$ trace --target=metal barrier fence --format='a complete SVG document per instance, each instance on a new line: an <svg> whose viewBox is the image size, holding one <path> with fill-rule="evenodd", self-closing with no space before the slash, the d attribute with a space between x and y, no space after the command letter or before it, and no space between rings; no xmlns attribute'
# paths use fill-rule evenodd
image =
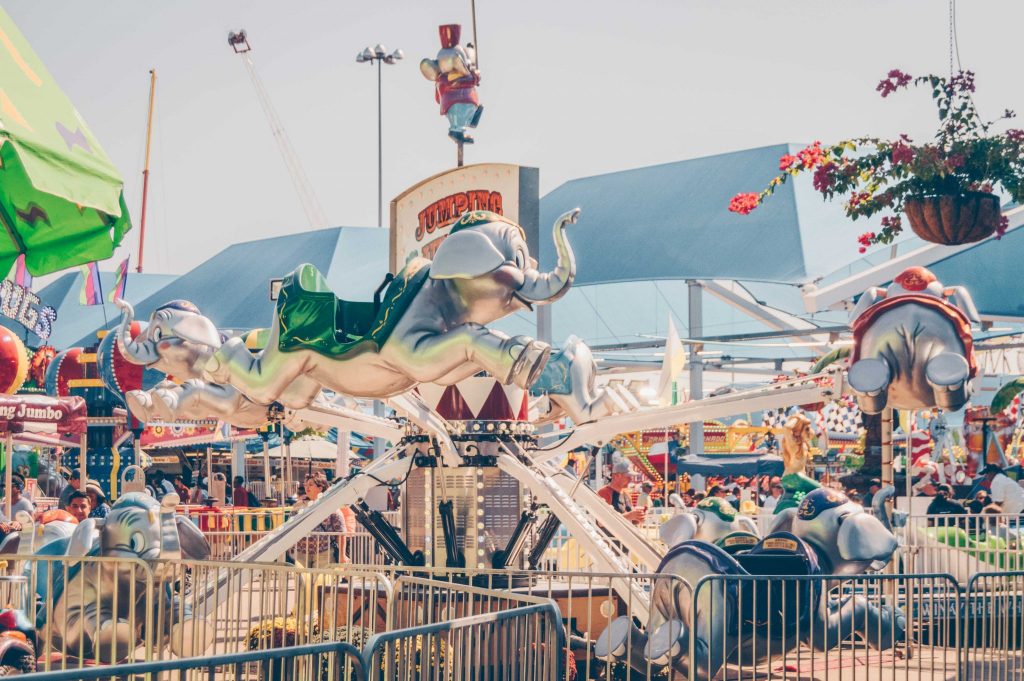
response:
<svg viewBox="0 0 1024 681"><path fill-rule="evenodd" d="M666 625L669 641L678 645L674 651L664 638L653 645L653 654L668 659L679 653L671 669L692 681L713 678L724 669L724 678L811 677L818 679L853 679L934 680L959 678L964 655L962 629L963 601L961 589L949 575L865 575L846 577L822 576L755 576L708 575L697 583L687 612L680 613L682 628ZM675 636L694 622L698 623L686 640L675 641Z"/></svg>
<svg viewBox="0 0 1024 681"><path fill-rule="evenodd" d="M964 654L962 680L967 681L999 681L1024 678L1024 572L991 572L974 575L969 582L966 591L963 617L964 637Z"/></svg>
<svg viewBox="0 0 1024 681"><path fill-rule="evenodd" d="M383 565L386 559L371 534L364 532L346 532L338 533L314 532L307 535L305 544L289 552L289 558L306 567L321 569L334 569L344 564L371 565ZM271 532L268 530L232 530L228 531L204 531L211 548L211 559L227 561Z"/></svg>
<svg viewBox="0 0 1024 681"><path fill-rule="evenodd" d="M952 575L960 585L966 585L974 575L987 572L1024 570L1024 526L1020 515L992 514L971 514L967 515L944 515L910 516L902 529L903 539L901 549L906 571L912 573L944 573Z"/></svg>

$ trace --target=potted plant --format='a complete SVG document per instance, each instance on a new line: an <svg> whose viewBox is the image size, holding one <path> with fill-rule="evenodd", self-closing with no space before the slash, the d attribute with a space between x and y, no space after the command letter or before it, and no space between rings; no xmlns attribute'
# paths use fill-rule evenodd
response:
<svg viewBox="0 0 1024 681"><path fill-rule="evenodd" d="M911 84L930 87L941 125L933 140L919 145L904 134L893 140L868 137L844 140L827 147L817 142L795 154L782 156L779 163L780 172L761 193L740 193L731 200L728 210L748 215L791 176L812 171L814 188L827 199L844 195L846 215L854 220L883 213L880 232L866 232L858 238L861 253L874 244L891 243L902 230L904 215L917 236L934 243L953 245L975 242L994 234L1001 235L1007 227L1007 218L1001 215L999 199L993 191L1000 188L1016 202L1024 202L1024 130L1010 129L1000 135L990 132L994 123L1015 116L1009 109L995 121L982 121L971 97L975 89L973 72L961 71L949 79L933 75L914 77L893 69L875 88L884 97Z"/></svg>

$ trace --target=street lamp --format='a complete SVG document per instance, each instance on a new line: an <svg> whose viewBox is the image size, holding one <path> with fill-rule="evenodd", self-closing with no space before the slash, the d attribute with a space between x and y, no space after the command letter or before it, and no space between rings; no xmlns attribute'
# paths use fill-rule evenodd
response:
<svg viewBox="0 0 1024 681"><path fill-rule="evenodd" d="M382 187L382 118L381 90L382 78L381 73L383 64L393 64L404 58L404 53L399 48L388 54L384 45L378 44L373 47L366 47L356 56L356 63L376 63L378 67L378 227L382 227L382 208L383 204Z"/></svg>

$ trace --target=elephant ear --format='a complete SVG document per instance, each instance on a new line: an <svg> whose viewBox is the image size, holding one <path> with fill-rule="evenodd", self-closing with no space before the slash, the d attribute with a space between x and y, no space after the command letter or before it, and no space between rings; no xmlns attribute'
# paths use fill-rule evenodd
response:
<svg viewBox="0 0 1024 681"><path fill-rule="evenodd" d="M206 345L213 348L219 348L222 343L220 333L209 319L200 315L190 315L179 320L173 327L173 333L178 337L186 341Z"/></svg>
<svg viewBox="0 0 1024 681"><path fill-rule="evenodd" d="M208 560L211 554L211 549L208 540L195 524L183 516L175 516L181 550L184 557L194 560Z"/></svg>
<svg viewBox="0 0 1024 681"><path fill-rule="evenodd" d="M449 235L441 244L431 265L430 277L436 279L472 279L493 271L502 265L506 260L504 256L494 245L489 238L479 232L471 230L464 230Z"/></svg>
<svg viewBox="0 0 1024 681"><path fill-rule="evenodd" d="M98 531L102 524L98 519L92 518L88 518L78 524L68 541L67 556L84 556L89 554L98 540Z"/></svg>

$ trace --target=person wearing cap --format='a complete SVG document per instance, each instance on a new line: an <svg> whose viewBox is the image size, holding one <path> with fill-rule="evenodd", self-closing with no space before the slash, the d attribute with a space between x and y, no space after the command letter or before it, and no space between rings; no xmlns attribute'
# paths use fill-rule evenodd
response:
<svg viewBox="0 0 1024 681"><path fill-rule="evenodd" d="M648 481L641 484L641 492L637 498L637 507L650 508L653 506L651 497L651 493L654 487Z"/></svg>
<svg viewBox="0 0 1024 681"><path fill-rule="evenodd" d="M935 494L926 511L926 515L962 515L967 513L965 507L954 500L954 489L949 485L944 483L934 486Z"/></svg>
<svg viewBox="0 0 1024 681"><path fill-rule="evenodd" d="M104 518L108 515L110 508L102 489L97 481L90 480L86 482L85 490L90 502L91 510L89 514L89 518Z"/></svg>
<svg viewBox="0 0 1024 681"><path fill-rule="evenodd" d="M1001 467L995 464L987 464L982 471L989 488L989 496L992 502L1000 505L1005 513L1009 515L1019 515L1024 509L1024 491L1017 482L1006 476Z"/></svg>
<svg viewBox="0 0 1024 681"><path fill-rule="evenodd" d="M873 497L881 488L881 482L879 478L874 478L869 481L869 485L867 493L863 496L863 506L866 508L871 508Z"/></svg>
<svg viewBox="0 0 1024 681"><path fill-rule="evenodd" d="M635 524L639 524L644 520L646 509L634 509L628 497L626 490L630 482L631 466L627 461L619 461L613 465L610 482L598 490L597 494L606 502L623 515L626 519Z"/></svg>
<svg viewBox="0 0 1024 681"><path fill-rule="evenodd" d="M66 509L73 493L80 491L81 485L80 470L73 470L67 484L61 492L58 499L58 509Z"/></svg>
<svg viewBox="0 0 1024 681"><path fill-rule="evenodd" d="M19 511L24 511L32 515L35 509L33 503L27 498L22 495L25 485L24 479L19 475L12 475L12 488L9 493L11 502L11 517L7 520L12 520ZM6 497L3 508L6 514Z"/></svg>

